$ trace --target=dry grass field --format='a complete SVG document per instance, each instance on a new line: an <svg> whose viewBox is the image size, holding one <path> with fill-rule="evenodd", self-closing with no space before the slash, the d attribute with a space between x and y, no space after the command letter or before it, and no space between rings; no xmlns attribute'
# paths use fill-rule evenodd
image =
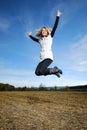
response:
<svg viewBox="0 0 87 130"><path fill-rule="evenodd" d="M33 91L31 92L0 92L0 130L87 130L87 92L71 92L45 91Z"/></svg>

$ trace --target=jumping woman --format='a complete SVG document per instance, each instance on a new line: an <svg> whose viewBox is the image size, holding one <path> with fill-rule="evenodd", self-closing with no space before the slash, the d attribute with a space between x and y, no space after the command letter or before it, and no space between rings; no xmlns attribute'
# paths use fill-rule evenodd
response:
<svg viewBox="0 0 87 130"><path fill-rule="evenodd" d="M54 25L52 29L48 27L44 26L46 27L43 27L40 29L36 31L36 35L38 38L32 36L32 32L28 32L29 37L34 41L40 44L41 49L40 56L40 60L39 65L38 63L35 73L37 76L45 75L43 76L50 75L57 75L55 76L60 77L60 74L62 74L62 70L60 69L56 66L53 68L48 68L48 67L53 61L52 45L53 38L58 25L59 19L61 15L61 13L58 9L56 19Z"/></svg>

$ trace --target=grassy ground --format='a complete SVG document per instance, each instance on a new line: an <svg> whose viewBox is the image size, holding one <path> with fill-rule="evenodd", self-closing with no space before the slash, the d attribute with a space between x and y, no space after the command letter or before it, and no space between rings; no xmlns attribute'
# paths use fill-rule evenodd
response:
<svg viewBox="0 0 87 130"><path fill-rule="evenodd" d="M0 92L0 130L87 130L87 92L50 92L46 91L46 92L37 91L35 92Z"/></svg>

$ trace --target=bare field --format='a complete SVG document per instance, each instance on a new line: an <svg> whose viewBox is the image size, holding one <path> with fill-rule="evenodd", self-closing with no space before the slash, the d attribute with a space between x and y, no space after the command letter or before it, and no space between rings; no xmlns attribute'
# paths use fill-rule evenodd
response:
<svg viewBox="0 0 87 130"><path fill-rule="evenodd" d="M71 92L45 91L33 91L31 92L0 92L0 130L87 130L87 92Z"/></svg>

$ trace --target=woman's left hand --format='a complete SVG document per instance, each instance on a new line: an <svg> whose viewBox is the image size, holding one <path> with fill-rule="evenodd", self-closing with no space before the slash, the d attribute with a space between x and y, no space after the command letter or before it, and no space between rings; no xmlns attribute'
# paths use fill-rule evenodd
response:
<svg viewBox="0 0 87 130"><path fill-rule="evenodd" d="M57 16L59 16L60 17L62 13L59 9L57 12Z"/></svg>

